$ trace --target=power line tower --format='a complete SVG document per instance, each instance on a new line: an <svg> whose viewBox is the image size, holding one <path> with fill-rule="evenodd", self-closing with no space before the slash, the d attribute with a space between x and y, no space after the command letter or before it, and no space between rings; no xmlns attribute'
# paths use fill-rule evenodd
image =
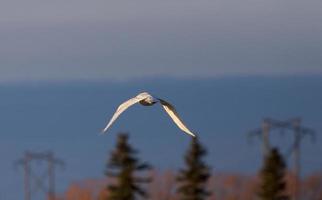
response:
<svg viewBox="0 0 322 200"><path fill-rule="evenodd" d="M25 200L31 200L32 196L39 192L43 192L47 196L49 200L55 200L55 166L57 165L64 166L64 162L61 160L55 157L53 153L49 151L47 152L38 153L26 151L23 158L18 160L14 165L22 165L24 170L24 184ZM40 162L42 161L47 163L45 173L41 176L37 175L32 169L32 165L31 164L36 161Z"/></svg>
<svg viewBox="0 0 322 200"><path fill-rule="evenodd" d="M252 138L252 137L256 136L261 138L262 146L262 150L263 158L265 158L265 157L271 149L270 141L269 139L270 131L275 130L280 130L281 132L282 133L285 129L289 127L289 122L282 121L270 118L264 118L262 121L261 127L259 128L257 128L248 132L248 138Z"/></svg>
<svg viewBox="0 0 322 200"><path fill-rule="evenodd" d="M294 135L294 140L292 145L285 155L288 157L293 154L293 167L295 178L295 189L294 200L298 200L300 196L301 192L300 188L301 166L300 158L301 154L301 142L304 137L308 135L311 136L311 141L315 141L315 133L312 129L305 127L301 125L301 118L298 117L283 121L274 119L268 118L263 119L262 123L262 127L253 130L248 133L250 137L257 136L261 137L262 141L262 146L263 156L264 158L271 149L270 144L269 138L269 134L271 130L278 129L282 132L286 130L291 130Z"/></svg>
<svg viewBox="0 0 322 200"><path fill-rule="evenodd" d="M295 191L294 200L298 200L300 198L301 192L300 184L301 174L301 142L304 137L308 135L311 137L311 142L315 142L315 131L309 128L305 127L301 125L301 118L295 118L288 120L290 125L290 127L293 131L294 136L294 140L292 145L288 152L288 155L293 155L293 163L295 178Z"/></svg>

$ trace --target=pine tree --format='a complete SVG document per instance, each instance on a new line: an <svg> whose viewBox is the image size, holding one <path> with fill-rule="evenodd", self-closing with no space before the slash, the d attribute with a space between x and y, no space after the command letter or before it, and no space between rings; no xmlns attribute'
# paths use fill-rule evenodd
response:
<svg viewBox="0 0 322 200"><path fill-rule="evenodd" d="M265 159L264 161L264 165L260 172L261 182L260 189L258 195L259 196L261 200L283 200L290 199L285 195L286 183L284 179L285 177L285 172L286 166L282 157L279 152L277 148L273 148L269 153Z"/></svg>
<svg viewBox="0 0 322 200"><path fill-rule="evenodd" d="M186 168L180 170L177 179L179 185L177 189L177 193L179 193L180 199L185 200L201 200L205 199L210 196L210 192L206 189L206 185L208 180L210 176L210 168L206 165L202 159L207 153L205 148L201 145L197 138L193 138L191 142L190 146L185 156L185 160Z"/></svg>
<svg viewBox="0 0 322 200"><path fill-rule="evenodd" d="M149 178L137 177L135 176L135 172L143 171L152 168L147 163L139 161L135 154L139 153L134 149L131 146L128 142L128 134L119 134L117 142L116 149L112 151L110 159L107 165L106 176L110 177L115 179L115 184L109 185L107 189L108 189L109 195L108 200L135 200L138 196L143 197L147 197L147 193L141 185L141 183L147 183L151 181Z"/></svg>

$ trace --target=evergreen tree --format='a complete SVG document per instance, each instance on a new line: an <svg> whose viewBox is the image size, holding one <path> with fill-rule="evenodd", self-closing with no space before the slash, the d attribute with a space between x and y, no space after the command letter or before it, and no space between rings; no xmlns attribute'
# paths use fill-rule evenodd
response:
<svg viewBox="0 0 322 200"><path fill-rule="evenodd" d="M283 200L290 199L285 195L286 183L284 179L286 166L282 157L279 153L278 149L277 148L273 148L269 153L265 159L264 161L264 165L260 172L261 182L260 189L258 195L262 200Z"/></svg>
<svg viewBox="0 0 322 200"><path fill-rule="evenodd" d="M138 196L143 197L147 197L147 194L143 187L141 187L141 183L147 183L151 181L149 178L137 177L135 176L135 172L138 172L152 168L146 163L140 162L136 156L137 152L128 142L128 134L120 134L117 141L116 150L112 151L110 159L107 165L106 176L110 177L115 179L115 183L108 186L109 200L135 200Z"/></svg>
<svg viewBox="0 0 322 200"><path fill-rule="evenodd" d="M179 193L180 199L185 200L202 200L207 198L211 193L206 189L206 185L208 180L210 176L210 168L206 165L202 159L207 153L204 147L200 143L197 138L193 138L191 142L190 146L185 156L185 160L186 168L180 170L177 179L179 185L177 189L177 193Z"/></svg>

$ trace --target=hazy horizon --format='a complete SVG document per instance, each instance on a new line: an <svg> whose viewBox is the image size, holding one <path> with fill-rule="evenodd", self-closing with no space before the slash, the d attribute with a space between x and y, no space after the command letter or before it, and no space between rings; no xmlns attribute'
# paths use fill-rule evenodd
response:
<svg viewBox="0 0 322 200"><path fill-rule="evenodd" d="M95 0L90 2L72 0L62 1L14 0L16 1L0 0L0 38L2 42L0 48L0 82L30 81L109 80L124 80L160 76L171 76L177 78L211 78L220 76L281 75L322 74L322 23L321 0L291 0L277 1L250 0L242 1L233 0L165 1L152 1L140 0L135 3L129 0L120 2Z"/></svg>

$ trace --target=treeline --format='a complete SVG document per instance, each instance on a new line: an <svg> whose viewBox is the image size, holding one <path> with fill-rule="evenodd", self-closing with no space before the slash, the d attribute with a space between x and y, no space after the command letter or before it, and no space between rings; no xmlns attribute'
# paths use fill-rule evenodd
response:
<svg viewBox="0 0 322 200"><path fill-rule="evenodd" d="M296 193L295 176L290 172L288 172L282 156L276 148L272 149L265 159L262 167L256 176L246 176L239 174L223 174L213 173L210 167L204 162L203 158L207 155L207 151L197 139L193 138L187 151L184 158L185 164L182 168L177 171L168 171L162 172L154 170L150 164L139 159L137 150L132 147L129 142L129 138L127 134L119 134L116 146L112 152L106 166L105 178L101 180L87 180L75 183L69 186L65 194L56 197L56 200L132 200L141 199L164 200L201 200L205 199L212 200L283 200L292 199ZM301 180L300 185L301 190L299 199L304 200L322 200L322 174L313 174Z"/></svg>

